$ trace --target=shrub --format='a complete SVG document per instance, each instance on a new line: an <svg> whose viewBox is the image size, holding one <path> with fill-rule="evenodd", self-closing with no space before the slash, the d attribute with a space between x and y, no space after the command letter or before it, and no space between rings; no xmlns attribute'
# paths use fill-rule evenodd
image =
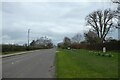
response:
<svg viewBox="0 0 120 80"><path fill-rule="evenodd" d="M20 51L32 50L41 49L48 49L48 47L43 47L35 46L31 46L27 47L27 46L16 45L8 44L10 45L4 44L2 46L2 52L7 52Z"/></svg>

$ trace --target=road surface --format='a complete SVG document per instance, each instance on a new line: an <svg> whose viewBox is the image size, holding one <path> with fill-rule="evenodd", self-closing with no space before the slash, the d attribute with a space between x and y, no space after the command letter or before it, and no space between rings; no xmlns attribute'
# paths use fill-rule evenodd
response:
<svg viewBox="0 0 120 80"><path fill-rule="evenodd" d="M2 60L2 77L5 78L54 78L55 76L55 70L54 61L56 49L43 49L45 50L40 50L32 52L27 53L20 55L13 56L4 58Z"/></svg>

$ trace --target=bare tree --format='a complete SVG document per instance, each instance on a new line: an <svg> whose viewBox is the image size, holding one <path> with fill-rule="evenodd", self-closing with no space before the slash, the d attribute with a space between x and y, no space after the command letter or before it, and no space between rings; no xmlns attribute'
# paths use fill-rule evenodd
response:
<svg viewBox="0 0 120 80"><path fill-rule="evenodd" d="M92 31L89 30L88 32L84 33L85 41L90 44L91 44L99 42L99 40L96 33Z"/></svg>
<svg viewBox="0 0 120 80"><path fill-rule="evenodd" d="M120 29L120 0L112 0L113 3L118 4L118 6L116 10L115 9L115 14L114 15L115 19L119 20L118 21L118 24L114 26L119 29Z"/></svg>
<svg viewBox="0 0 120 80"><path fill-rule="evenodd" d="M68 37L64 37L63 44L64 48L68 49L66 48L70 47L71 43L71 39Z"/></svg>
<svg viewBox="0 0 120 80"><path fill-rule="evenodd" d="M45 36L46 37L40 37L39 39L35 40L34 40L29 44L32 46L34 46L44 48L46 47L49 48L53 47L53 43L51 39L50 39Z"/></svg>
<svg viewBox="0 0 120 80"><path fill-rule="evenodd" d="M114 3L120 4L120 0L112 0L113 4Z"/></svg>
<svg viewBox="0 0 120 80"><path fill-rule="evenodd" d="M72 37L72 42L75 43L80 43L81 39L82 39L82 35L79 33L76 34L76 35Z"/></svg>
<svg viewBox="0 0 120 80"><path fill-rule="evenodd" d="M86 20L87 25L92 26L92 30L97 34L97 36L100 40L100 42L103 42L104 41L106 36L112 27L113 23L112 19L114 18L114 11L113 11L109 9L104 9L106 10L101 10L95 11L90 14L85 18Z"/></svg>

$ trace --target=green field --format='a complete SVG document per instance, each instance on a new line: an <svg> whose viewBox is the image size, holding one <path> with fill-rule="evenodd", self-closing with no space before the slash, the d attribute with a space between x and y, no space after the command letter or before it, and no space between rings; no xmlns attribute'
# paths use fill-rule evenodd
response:
<svg viewBox="0 0 120 80"><path fill-rule="evenodd" d="M98 53L102 54L102 52L94 51L82 50L84 49L74 50L58 49L58 51L56 53L56 77L59 78L117 78L118 76L118 53L116 52L108 52L105 54L110 54L114 55L112 57L104 56L97 56Z"/></svg>

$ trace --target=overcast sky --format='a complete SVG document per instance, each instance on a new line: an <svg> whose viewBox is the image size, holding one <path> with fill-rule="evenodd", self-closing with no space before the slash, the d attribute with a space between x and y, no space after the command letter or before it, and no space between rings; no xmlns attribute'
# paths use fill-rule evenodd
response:
<svg viewBox="0 0 120 80"><path fill-rule="evenodd" d="M111 8L114 9L117 7L112 5L114 5L114 4L110 2L89 2L85 1L87 2L3 2L2 4L2 8L0 11L1 12L2 10L2 29L3 33L2 35L3 43L11 43L22 44L27 43L27 30L30 29L30 40L36 39L42 37L42 36L46 36L52 39L55 44L58 42L62 41L65 36L71 37L77 33L81 33L82 34L89 29L86 25L85 27L85 17L90 13L96 10L101 9ZM117 38L117 31L111 31L113 32L108 35L111 36L114 38Z"/></svg>

